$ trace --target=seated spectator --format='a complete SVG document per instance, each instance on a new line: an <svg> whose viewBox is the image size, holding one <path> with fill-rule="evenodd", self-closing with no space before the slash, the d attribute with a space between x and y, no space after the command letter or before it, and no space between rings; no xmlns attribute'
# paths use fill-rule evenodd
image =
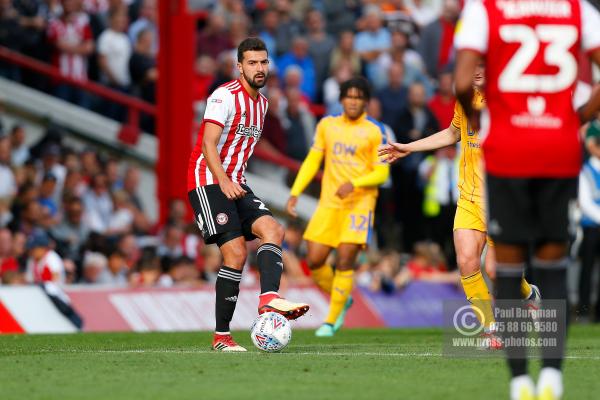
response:
<svg viewBox="0 0 600 400"><path fill-rule="evenodd" d="M334 73L334 75L326 79L323 86L323 98L326 109L326 115L332 115L341 114L343 110L340 101L340 87L342 83L350 79L353 75L351 63L345 61L339 63L339 67Z"/></svg>
<svg viewBox="0 0 600 400"><path fill-rule="evenodd" d="M209 283L215 283L217 279L217 275L220 268L222 264L222 256L218 246L212 244L210 245L206 245L202 250L201 255L203 259L203 262L201 270L203 280L207 281Z"/></svg>
<svg viewBox="0 0 600 400"><path fill-rule="evenodd" d="M113 210L113 205L107 185L107 176L101 173L93 177L89 188L82 198L85 212L85 220L91 231L102 233L106 232L108 228Z"/></svg>
<svg viewBox="0 0 600 400"><path fill-rule="evenodd" d="M123 254L125 258L125 262L127 266L130 271L134 269L140 258L142 254L135 235L131 233L124 235L118 239L117 244L117 249Z"/></svg>
<svg viewBox="0 0 600 400"><path fill-rule="evenodd" d="M131 43L126 33L128 23L127 8L117 8L111 10L109 14L109 28L102 32L98 39L98 62L101 74L101 82L113 89L125 93L129 93L129 88L131 81L129 69L129 62L132 51ZM113 101L105 101L104 111L108 117L121 122L125 121L127 112L125 107Z"/></svg>
<svg viewBox="0 0 600 400"><path fill-rule="evenodd" d="M14 256L13 249L13 237L12 232L8 229L4 228L0 228L0 278L7 272L11 271L18 272L19 270L19 265L17 260Z"/></svg>
<svg viewBox="0 0 600 400"><path fill-rule="evenodd" d="M302 99L304 103L309 107L312 102L311 100L302 89L302 85L304 81L304 78L302 70L299 66L293 65L288 67L284 76L284 82L283 86L286 91L289 90L296 89L300 91L302 95Z"/></svg>
<svg viewBox="0 0 600 400"><path fill-rule="evenodd" d="M229 33L229 39L232 45L231 52L237 56L237 52L236 50L240 43L249 36L249 22L247 16L243 15L237 15L233 17L231 22L228 27Z"/></svg>
<svg viewBox="0 0 600 400"><path fill-rule="evenodd" d="M265 44L268 50L268 54L272 57L276 55L277 46L276 42L276 38L279 25L278 13L275 9L269 8L263 12L262 17L262 21L258 36Z"/></svg>
<svg viewBox="0 0 600 400"><path fill-rule="evenodd" d="M415 280L444 283L452 283L458 285L460 281L460 275L457 270L449 272L441 249L438 244L429 242L420 242L415 245L414 255L398 275L394 279L396 287L402 287Z"/></svg>
<svg viewBox="0 0 600 400"><path fill-rule="evenodd" d="M142 3L140 7L139 17L129 26L128 34L132 43L136 43L139 38L140 33L143 31L149 31L153 34L148 37L150 41L150 49L149 53L153 58L158 53L158 49L159 43L158 44L157 7L156 0L142 0Z"/></svg>
<svg viewBox="0 0 600 400"><path fill-rule="evenodd" d="M418 50L425 63L427 74L437 80L439 72L446 68L451 59L451 54L453 50L453 39L457 20L460 12L460 8L458 0L444 0L441 15L440 17L427 25L422 30Z"/></svg>
<svg viewBox="0 0 600 400"><path fill-rule="evenodd" d="M220 86L235 79L236 79L236 60L230 51L226 51L221 53L218 58L218 65L214 81L212 83L209 89L210 94Z"/></svg>
<svg viewBox="0 0 600 400"><path fill-rule="evenodd" d="M26 281L29 283L36 283L53 282L59 284L64 284L66 279L64 265L62 259L55 251L50 248L50 237L42 230L35 230L27 239L27 245L28 257L26 271Z"/></svg>
<svg viewBox="0 0 600 400"><path fill-rule="evenodd" d="M101 276L107 273L107 259L105 255L101 253L95 252L87 252L84 257L83 262L83 271L82 282L88 284L101 284Z"/></svg>
<svg viewBox="0 0 600 400"><path fill-rule="evenodd" d="M309 44L305 37L300 36L293 39L291 50L280 57L277 62L278 69L283 76L286 76L288 69L292 66L297 66L302 72L302 78L300 88L302 92L311 102L315 100L316 96L316 88L315 84L316 80L316 72L314 63L309 54Z"/></svg>
<svg viewBox="0 0 600 400"><path fill-rule="evenodd" d="M61 148L58 144L49 144L42 149L42 158L41 169L39 169L36 178L35 183L40 183L45 175L49 173L53 175L56 179L56 185L54 191L53 198L56 203L60 203L67 171L64 165L60 164Z"/></svg>
<svg viewBox="0 0 600 400"><path fill-rule="evenodd" d="M299 161L303 161L307 154L314 135L315 123L315 119L308 109L306 105L302 100L302 95L299 90L293 88L286 91L287 102L287 106L285 110L285 121L284 125L285 129L286 155Z"/></svg>
<svg viewBox="0 0 600 400"><path fill-rule="evenodd" d="M158 72L155 55L152 48L154 37L154 32L149 29L139 31L136 39L132 55L129 61L129 70L132 82L134 86L134 93L150 103L155 103L155 92L156 82L158 78Z"/></svg>
<svg viewBox="0 0 600 400"><path fill-rule="evenodd" d="M10 133L11 155L11 162L14 167L20 167L24 165L26 161L30 158L29 148L25 143L26 132L24 127L19 124L15 124L12 128Z"/></svg>
<svg viewBox="0 0 600 400"><path fill-rule="evenodd" d="M18 190L14 174L11 168L11 144L9 138L5 136L0 136L0 199L5 199L9 202L16 195Z"/></svg>
<svg viewBox="0 0 600 400"><path fill-rule="evenodd" d="M438 91L429 101L428 106L434 114L440 127L443 128L450 126L454 113L454 109L456 100L453 93L453 79L451 70L446 70L440 74L439 79Z"/></svg>
<svg viewBox="0 0 600 400"><path fill-rule="evenodd" d="M315 9L311 9L306 15L306 22L308 46L308 52L314 64L315 71L316 99L318 103L322 103L322 86L329 73L330 63L332 52L336 46L336 42L334 38L325 31L325 22L322 13Z"/></svg>
<svg viewBox="0 0 600 400"><path fill-rule="evenodd" d="M214 59L215 59L223 52L234 48L227 31L227 25L222 15L213 13L206 21L206 25L197 35L197 55L199 56L206 55Z"/></svg>
<svg viewBox="0 0 600 400"><path fill-rule="evenodd" d="M185 286L198 286L200 283L198 270L196 268L192 260L187 257L183 256L171 261L167 274L161 277L161 286L172 286L176 285Z"/></svg>
<svg viewBox="0 0 600 400"><path fill-rule="evenodd" d="M50 21L48 29L48 40L54 47L55 54L53 58L62 75L78 81L87 81L88 58L94 52L94 43L88 15L79 11L79 2L75 0L62 0L63 13L61 17ZM55 90L55 95L62 99L76 104L82 107L89 108L90 104L89 96L83 90L67 84L59 83Z"/></svg>
<svg viewBox="0 0 600 400"><path fill-rule="evenodd" d="M393 63L390 67L388 73L388 85L377 92L376 97L380 100L382 111L381 121L390 126L394 126L399 115L405 110L408 99L408 89L404 84L404 66L400 63Z"/></svg>
<svg viewBox="0 0 600 400"><path fill-rule="evenodd" d="M156 254L156 250L150 246L142 250L141 256L136 266L136 271L130 275L130 284L135 287L148 287L157 286L162 275L161 270L160 261Z"/></svg>
<svg viewBox="0 0 600 400"><path fill-rule="evenodd" d="M215 78L216 68L216 64L213 58L205 55L197 58L194 67L194 73L193 92L194 90L193 98L195 102L205 101L210 93L208 90Z"/></svg>
<svg viewBox="0 0 600 400"><path fill-rule="evenodd" d="M351 71L351 76L361 74L361 59L359 53L354 50L354 31L343 31L339 37L337 46L333 49L331 57L329 70L331 75L335 75L337 71L341 68L343 64L349 64Z"/></svg>
<svg viewBox="0 0 600 400"><path fill-rule="evenodd" d="M56 217L58 212L58 204L54 201L53 196L55 190L57 178L51 173L46 173L43 178L40 186L39 195L38 201L48 214L53 217Z"/></svg>
<svg viewBox="0 0 600 400"><path fill-rule="evenodd" d="M77 169L73 169L68 171L66 177L62 197L65 198L76 197L81 198L88 189L87 183L83 180L83 176L81 172Z"/></svg>
<svg viewBox="0 0 600 400"><path fill-rule="evenodd" d="M107 267L99 276L96 283L116 286L127 286L128 282L128 272L129 270L125 261L125 255L115 247L108 251L107 258Z"/></svg>
<svg viewBox="0 0 600 400"><path fill-rule="evenodd" d="M30 235L37 229L42 227L43 217L43 210L36 197L33 199L28 199L19 212L11 222L9 228L14 232L21 232L26 235ZM31 193L37 194L37 190Z"/></svg>
<svg viewBox="0 0 600 400"><path fill-rule="evenodd" d="M361 58L366 64L366 76L372 82L377 80L378 74L376 62L380 55L390 50L391 46L391 36L389 31L383 25L382 13L378 6L372 5L366 9L364 20L364 30L355 36L354 44L354 48L359 54Z"/></svg>
<svg viewBox="0 0 600 400"><path fill-rule="evenodd" d="M275 8L278 14L278 24L276 36L276 53L272 56L279 57L286 53L290 50L293 39L300 36L303 32L303 28L301 23L292 16L292 0L275 0Z"/></svg>
<svg viewBox="0 0 600 400"><path fill-rule="evenodd" d="M135 217L133 209L135 208L131 203L127 194L122 190L117 190L112 195L113 210L110 216L105 234L109 236L121 235L132 231Z"/></svg>
<svg viewBox="0 0 600 400"><path fill-rule="evenodd" d="M418 25L419 29L421 29L433 22L439 17L440 11L440 7L437 5L442 3L441 2L425 0L409 0L407 6L410 12L411 19Z"/></svg>
<svg viewBox="0 0 600 400"><path fill-rule="evenodd" d="M57 243L57 249L64 258L79 262L82 252L83 247L87 240L90 232L88 227L83 220L83 205L79 197L68 197L64 204L64 215L62 221L51 229L50 233Z"/></svg>

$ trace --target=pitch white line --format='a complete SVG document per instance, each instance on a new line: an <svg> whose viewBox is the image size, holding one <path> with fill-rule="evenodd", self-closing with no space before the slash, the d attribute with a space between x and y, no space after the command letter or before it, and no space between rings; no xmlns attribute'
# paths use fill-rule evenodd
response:
<svg viewBox="0 0 600 400"><path fill-rule="evenodd" d="M135 349L117 350L113 349L101 350L94 350L64 349L50 350L47 349L36 351L32 353L49 353L98 354L96 355L107 354L217 354L212 350L188 350L166 349ZM440 353L433 353L425 352L421 353L401 352L325 352L318 351L310 352L284 352L278 353L271 353L275 356L291 356L295 355L310 356L329 356L333 357L348 356L377 356L406 358L411 357L430 358L439 358L445 356ZM600 356L586 355L565 356L566 359L585 360L600 360ZM242 354L262 354L257 352L241 353ZM7 351L0 351L0 354L11 354ZM450 359L457 359L457 357L446 357ZM465 356L464 359L469 359ZM478 359L481 357L474 357Z"/></svg>

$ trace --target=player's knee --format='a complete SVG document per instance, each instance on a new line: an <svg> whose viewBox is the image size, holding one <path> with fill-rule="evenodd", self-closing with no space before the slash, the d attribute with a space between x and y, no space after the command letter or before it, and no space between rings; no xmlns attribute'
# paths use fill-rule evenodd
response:
<svg viewBox="0 0 600 400"><path fill-rule="evenodd" d="M232 249L228 249L228 251L223 254L223 264L231 268L242 269L246 261L247 255L247 251L245 246L239 246Z"/></svg>
<svg viewBox="0 0 600 400"><path fill-rule="evenodd" d="M273 219L265 224L261 230L259 237L265 242L271 243L279 245L283 242L284 234L284 227L275 220Z"/></svg>
<svg viewBox="0 0 600 400"><path fill-rule="evenodd" d="M457 254L457 264L460 270L461 275L465 276L470 275L476 272L480 269L481 263L480 257L475 254Z"/></svg>

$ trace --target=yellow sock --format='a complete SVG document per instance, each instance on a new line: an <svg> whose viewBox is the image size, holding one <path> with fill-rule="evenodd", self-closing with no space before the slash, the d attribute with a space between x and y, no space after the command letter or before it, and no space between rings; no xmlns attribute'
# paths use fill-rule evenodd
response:
<svg viewBox="0 0 600 400"><path fill-rule="evenodd" d="M333 325L342 311L345 304L352 291L353 285L353 280L354 270L341 271L337 270L336 269L331 292L330 306L329 313L325 321L325 322Z"/></svg>
<svg viewBox="0 0 600 400"><path fill-rule="evenodd" d="M525 278L526 277L522 277L520 289L521 293L523 299L527 299L530 296L532 289L530 285Z"/></svg>
<svg viewBox="0 0 600 400"><path fill-rule="evenodd" d="M318 268L310 270L313 280L321 290L328 294L331 293L332 286L334 278L334 274L332 266L328 264L325 264Z"/></svg>
<svg viewBox="0 0 600 400"><path fill-rule="evenodd" d="M491 303L491 297L486 283L480 270L472 275L461 277L461 282L468 301L470 302L475 313L481 324L488 330L494 319Z"/></svg>

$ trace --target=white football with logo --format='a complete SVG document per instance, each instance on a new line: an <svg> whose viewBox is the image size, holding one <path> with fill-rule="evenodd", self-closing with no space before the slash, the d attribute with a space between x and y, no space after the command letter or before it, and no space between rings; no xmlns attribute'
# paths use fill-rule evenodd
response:
<svg viewBox="0 0 600 400"><path fill-rule="evenodd" d="M291 324L284 316L274 312L267 312L258 316L253 323L251 329L251 337L252 341L257 348L266 352L278 352L285 348L291 340L292 335Z"/></svg>

